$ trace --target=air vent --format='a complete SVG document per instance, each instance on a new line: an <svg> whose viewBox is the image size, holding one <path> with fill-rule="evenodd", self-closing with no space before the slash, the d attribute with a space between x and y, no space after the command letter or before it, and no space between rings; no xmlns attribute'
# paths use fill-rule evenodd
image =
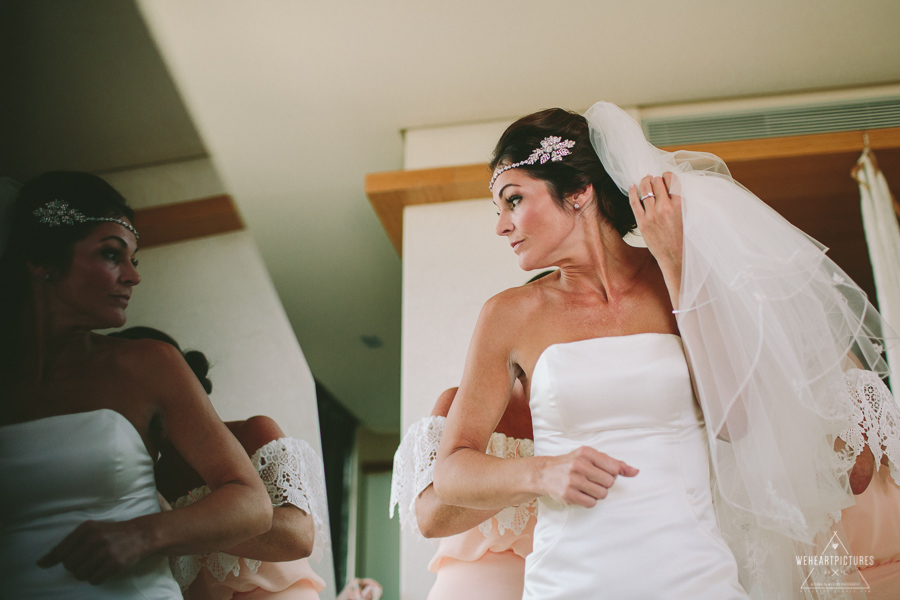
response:
<svg viewBox="0 0 900 600"><path fill-rule="evenodd" d="M642 125L649 140L656 146L669 146L721 141L741 140L894 127L900 127L900 97L891 97L847 102L773 108L701 116L652 118L643 120Z"/></svg>

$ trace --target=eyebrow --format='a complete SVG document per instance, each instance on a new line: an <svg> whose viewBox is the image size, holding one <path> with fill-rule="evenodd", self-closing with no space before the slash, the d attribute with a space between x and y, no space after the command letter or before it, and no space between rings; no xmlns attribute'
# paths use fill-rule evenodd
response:
<svg viewBox="0 0 900 600"><path fill-rule="evenodd" d="M100 242L104 242L108 240L113 240L117 241L125 248L129 247L128 246L127 242L122 238L118 236L112 235L101 239ZM134 251L135 253L140 249L137 246Z"/></svg>
<svg viewBox="0 0 900 600"><path fill-rule="evenodd" d="M511 186L516 187L520 187L520 185L512 182L506 184L501 187L499 193L498 191L498 196L501 197L506 188ZM492 203L496 208L497 206L496 202L492 199Z"/></svg>
<svg viewBox="0 0 900 600"><path fill-rule="evenodd" d="M502 196L503 192L505 191L507 187L513 186L515 187L519 187L519 185L511 182L506 184L502 187L498 193L498 196Z"/></svg>

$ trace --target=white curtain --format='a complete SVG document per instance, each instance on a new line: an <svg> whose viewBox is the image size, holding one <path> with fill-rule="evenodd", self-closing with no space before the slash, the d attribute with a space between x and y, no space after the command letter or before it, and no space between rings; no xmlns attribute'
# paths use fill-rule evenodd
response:
<svg viewBox="0 0 900 600"><path fill-rule="evenodd" d="M900 325L900 228L894 206L894 201L886 180L878 166L873 153L866 147L852 171L852 175L859 185L862 217L870 258L873 270L879 310L884 320L896 327ZM892 373L891 384L895 394L900 384L900 344L887 349L887 361Z"/></svg>

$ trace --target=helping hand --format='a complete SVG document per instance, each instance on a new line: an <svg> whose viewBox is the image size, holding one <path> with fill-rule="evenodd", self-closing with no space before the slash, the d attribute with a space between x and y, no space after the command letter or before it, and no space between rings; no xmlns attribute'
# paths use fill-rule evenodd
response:
<svg viewBox="0 0 900 600"><path fill-rule="evenodd" d="M60 563L79 580L97 585L116 575L122 574L132 568L142 559L151 553L146 533L134 521L112 522L86 521L77 527L56 546L37 562L39 567L48 568Z"/></svg>
<svg viewBox="0 0 900 600"><path fill-rule="evenodd" d="M574 504L590 508L596 505L597 501L606 498L618 475L632 477L638 474L639 470L588 446L583 446L568 454L554 457L546 457L548 461L541 474L543 494L564 505Z"/></svg>

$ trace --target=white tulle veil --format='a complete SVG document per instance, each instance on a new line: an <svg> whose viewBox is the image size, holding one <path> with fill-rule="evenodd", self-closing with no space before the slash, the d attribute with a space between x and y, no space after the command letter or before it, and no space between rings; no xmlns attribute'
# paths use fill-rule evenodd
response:
<svg viewBox="0 0 900 600"><path fill-rule="evenodd" d="M714 495L720 527L738 561L742 582L754 598L804 598L849 597L847 590L811 591L805 589L818 575L813 567L798 564L800 555L819 555L839 526L840 510L854 504L847 477L858 449L842 450L841 433L858 426L844 373L855 366L887 376L887 366L882 357L886 337L895 337L866 298L866 294L825 254L826 248L793 226L733 179L721 158L700 152L664 152L647 142L639 125L615 104L599 102L586 112L593 146L613 180L623 192L649 174L676 173L683 201L684 249L679 309L693 309L678 315L678 322L707 424L710 445Z"/></svg>

